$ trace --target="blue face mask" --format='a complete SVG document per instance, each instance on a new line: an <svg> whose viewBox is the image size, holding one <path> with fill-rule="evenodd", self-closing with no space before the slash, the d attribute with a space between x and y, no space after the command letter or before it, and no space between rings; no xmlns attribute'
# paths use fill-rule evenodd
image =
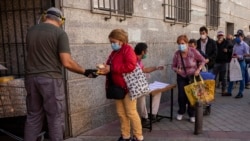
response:
<svg viewBox="0 0 250 141"><path fill-rule="evenodd" d="M239 37L236 37L235 40L236 43L239 44L241 43L241 41Z"/></svg>
<svg viewBox="0 0 250 141"><path fill-rule="evenodd" d="M120 49L122 47L117 43L111 43L111 46L114 51L116 51Z"/></svg>
<svg viewBox="0 0 250 141"><path fill-rule="evenodd" d="M178 47L181 52L184 52L186 50L187 46L184 44L179 44Z"/></svg>

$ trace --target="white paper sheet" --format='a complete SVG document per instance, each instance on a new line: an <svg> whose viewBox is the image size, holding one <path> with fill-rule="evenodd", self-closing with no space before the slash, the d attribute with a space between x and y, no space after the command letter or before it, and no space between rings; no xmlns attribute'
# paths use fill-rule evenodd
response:
<svg viewBox="0 0 250 141"><path fill-rule="evenodd" d="M154 81L154 82L149 84L149 87L151 91L158 89L164 88L165 87L169 85L168 83L158 82L159 81Z"/></svg>
<svg viewBox="0 0 250 141"><path fill-rule="evenodd" d="M0 64L0 70L7 70L7 68Z"/></svg>

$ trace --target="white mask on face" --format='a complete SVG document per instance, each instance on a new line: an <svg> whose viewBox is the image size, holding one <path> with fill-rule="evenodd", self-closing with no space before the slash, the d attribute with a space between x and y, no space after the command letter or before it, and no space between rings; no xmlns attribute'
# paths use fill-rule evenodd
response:
<svg viewBox="0 0 250 141"><path fill-rule="evenodd" d="M200 39L206 39L207 37L207 36L203 34L204 35L199 36L202 38Z"/></svg>

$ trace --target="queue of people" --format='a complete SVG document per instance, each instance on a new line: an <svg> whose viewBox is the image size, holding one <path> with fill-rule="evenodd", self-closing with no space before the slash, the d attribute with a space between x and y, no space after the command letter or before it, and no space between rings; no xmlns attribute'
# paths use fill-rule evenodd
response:
<svg viewBox="0 0 250 141"><path fill-rule="evenodd" d="M41 18L43 22L30 28L27 34L27 46L28 52L26 66L25 87L27 91L27 119L25 125L25 130L24 141L35 141L42 129L44 118L47 118L50 138L51 141L63 141L65 106L65 95L62 69L64 67L70 71L83 75L90 78L96 78L98 74L105 75L111 75L112 82L125 90L125 98L115 100L116 109L120 122L120 127L121 135L117 141L144 141L142 129L142 121L148 118L145 96L138 98L138 105L136 100L131 100L129 96L129 92L122 74L132 72L136 67L138 63L144 73L148 73L159 70L163 70L163 66L144 67L142 60L146 58L148 45L145 43L138 43L133 51L133 46L128 44L128 33L122 29L116 29L112 30L108 37L112 50L106 62L102 68L96 69L86 69L75 62L71 57L69 43L67 33L59 27L64 23L65 19L59 9L52 7L47 10ZM177 120L182 120L185 112L187 112L190 118L190 122L195 122L195 109L190 104L184 90L184 86L188 85L190 80L188 76L198 76L204 67L207 66L207 70L214 73L215 75L219 74L219 80L222 84L222 96L228 96L232 95L233 82L230 81L229 86L226 93L226 78L228 66L231 57L237 58L240 64L243 78L240 82L240 88L238 93L235 98L242 98L245 85L245 74L246 68L245 57L249 57L249 46L244 41L243 30L237 32L235 40L224 38L224 34L221 30L217 34L217 42L209 37L207 27L200 27L200 39L196 40L189 40L186 35L180 35L177 39L178 50L174 54L172 64L172 69L177 73L178 97L178 101L179 107L177 116ZM160 105L161 94L158 94L153 97L153 112L152 118L156 117ZM106 87L111 80L107 78ZM235 42L234 47L229 41ZM140 108L141 114L138 113L138 108Z"/></svg>

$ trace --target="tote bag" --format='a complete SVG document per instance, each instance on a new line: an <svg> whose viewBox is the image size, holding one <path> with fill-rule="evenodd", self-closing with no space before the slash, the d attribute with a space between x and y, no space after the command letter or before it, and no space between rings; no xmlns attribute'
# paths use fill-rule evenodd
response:
<svg viewBox="0 0 250 141"><path fill-rule="evenodd" d="M242 74L239 62L238 62L237 58L232 58L230 63L229 74L230 81L235 81L242 80Z"/></svg>
<svg viewBox="0 0 250 141"><path fill-rule="evenodd" d="M144 95L146 95L150 93L150 91L148 83L145 75L142 71L138 63L136 67L132 72L128 73L124 73L123 76L128 88L131 100L134 100Z"/></svg>
<svg viewBox="0 0 250 141"><path fill-rule="evenodd" d="M187 97L189 101L191 106L194 106L197 101L201 101L203 104L207 104L214 100L215 86L215 80L203 80L201 76L200 75L200 80L202 81L197 82L196 77L194 77L194 82L188 85L184 86L184 89Z"/></svg>

